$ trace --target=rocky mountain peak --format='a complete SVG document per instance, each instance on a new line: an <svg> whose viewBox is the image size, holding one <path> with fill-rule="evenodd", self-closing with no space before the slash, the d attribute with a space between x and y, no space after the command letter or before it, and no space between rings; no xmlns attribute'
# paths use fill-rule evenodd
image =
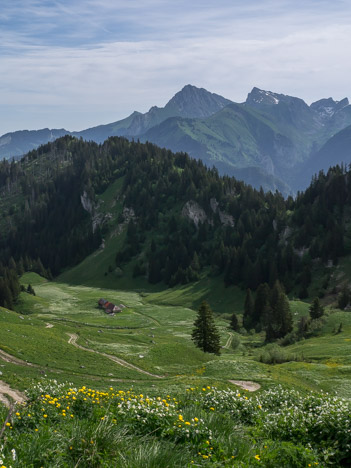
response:
<svg viewBox="0 0 351 468"><path fill-rule="evenodd" d="M315 111L319 113L322 117L327 118L331 117L337 112L350 104L348 98L345 98L340 101L336 101L331 98L325 98L312 103L310 107Z"/></svg>
<svg viewBox="0 0 351 468"><path fill-rule="evenodd" d="M262 90L256 87L254 87L250 93L248 95L246 102L246 104L253 105L276 105L280 102L282 95L277 94L270 91L268 91Z"/></svg>
<svg viewBox="0 0 351 468"><path fill-rule="evenodd" d="M295 97L287 95L275 93L270 91L262 90L258 88L254 87L250 93L249 93L245 104L252 107L269 106L274 106L283 103L287 104L294 112L305 111L309 109L309 107L302 99Z"/></svg>
<svg viewBox="0 0 351 468"><path fill-rule="evenodd" d="M195 118L208 117L231 103L231 101L219 95L209 92L203 88L198 88L190 84L185 86L184 86L182 90L175 94L175 96L169 101L165 107L165 109L174 110L179 116L190 118Z"/></svg>

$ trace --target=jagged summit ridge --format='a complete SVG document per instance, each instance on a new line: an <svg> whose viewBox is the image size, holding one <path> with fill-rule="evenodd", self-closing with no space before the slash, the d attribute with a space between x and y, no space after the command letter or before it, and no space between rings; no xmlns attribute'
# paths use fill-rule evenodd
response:
<svg viewBox="0 0 351 468"><path fill-rule="evenodd" d="M336 101L331 98L321 99L311 104L310 108L317 112L323 117L327 118L332 117L336 113L344 108L349 105L349 101L347 97L346 97L340 101Z"/></svg>
<svg viewBox="0 0 351 468"><path fill-rule="evenodd" d="M281 95L268 91L262 90L256 87L254 87L250 93L249 93L247 98L246 103L251 105L256 104L261 104L276 105L280 102Z"/></svg>
<svg viewBox="0 0 351 468"><path fill-rule="evenodd" d="M198 88L195 86L188 84L180 91L166 104L165 109L172 109L183 117L194 118L207 117L222 109L233 102L217 94L209 92L203 88Z"/></svg>
<svg viewBox="0 0 351 468"><path fill-rule="evenodd" d="M276 93L269 91L264 90L254 87L247 97L245 104L254 107L259 107L263 105L270 105L268 106L277 105L283 103L299 108L308 108L307 104L303 100L299 98L287 95Z"/></svg>

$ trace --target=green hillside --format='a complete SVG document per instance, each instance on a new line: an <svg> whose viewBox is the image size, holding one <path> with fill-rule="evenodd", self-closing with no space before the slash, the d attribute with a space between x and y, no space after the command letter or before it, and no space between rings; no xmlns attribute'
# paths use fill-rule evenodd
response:
<svg viewBox="0 0 351 468"><path fill-rule="evenodd" d="M38 463L48 466L109 466L113 463L120 467L169 466L222 466L279 468L282 458L292 467L329 464L336 467L347 466L350 454L343 441L348 444L349 403L351 384L349 349L351 338L351 313L327 308L323 321L311 337L283 347L264 343L264 333L235 333L229 327L228 315L216 313L215 320L221 338L221 356L204 353L194 346L191 337L196 311L187 307L189 289L181 287L157 292L140 292L65 284L61 282L50 282L33 273L26 273L21 278L22 285L33 284L36 296L21 292L18 313L0 307L1 367L0 395L9 398L4 381L21 391L26 389L27 403L17 406L11 415L0 406L1 419L5 421L6 441L2 449L2 459L16 467ZM110 316L96 305L101 296L125 306L120 313ZM296 329L301 318L308 315L308 304L298 301L290 301ZM240 295L234 294L232 308L240 317L242 310ZM267 356L274 356L281 364L267 364ZM13 449L16 453L15 464L12 457ZM340 322L343 330L338 332Z"/></svg>
<svg viewBox="0 0 351 468"><path fill-rule="evenodd" d="M312 294L324 296L333 289L331 280L335 267L341 258L350 254L349 224L350 216L349 170L337 167L314 179L310 187L295 200L255 190L232 178L220 177L215 169L208 170L201 162L192 160L184 153L172 154L153 145L113 138L101 145L65 137L28 154L20 163L2 162L0 168L1 207L2 215L0 221L4 235L0 241L0 260L21 274L25 270L33 270L48 276L61 274L64 281L90 285L95 284L132 289L150 287L157 289L197 283L199 290L211 280L223 286L256 289L261 283L269 283L270 287L279 279L288 294L305 298ZM13 286L13 297L17 294Z"/></svg>
<svg viewBox="0 0 351 468"><path fill-rule="evenodd" d="M148 388L157 381L157 387L171 388L177 385L191 385L191 381L206 384L229 385L229 380L254 380L267 389L279 383L303 390L321 390L350 398L351 381L349 350L351 338L351 315L347 312L330 309L315 336L284 347L280 352L284 363L273 366L260 362L262 353L269 353L273 345L264 345L264 333L238 335L229 328L228 304L224 303L221 310L217 296L216 324L220 332L222 349L221 356L216 356L199 351L190 340L196 311L184 305L188 302L186 289L182 288L160 292L139 292L83 286L74 286L63 283L43 281L39 276L32 273L21 276L21 284L33 284L36 297L22 292L17 313L1 308L1 350L14 358L9 362L5 361L2 367L3 379L23 389L30 378L40 378L42 372L62 382L68 378L80 385L92 383L102 389L107 382L119 381L123 389L135 382ZM113 316L108 315L96 305L101 297L125 306L122 311ZM292 300L290 304L296 328L301 317L308 315L308 304ZM243 296L234 293L231 308L240 317L243 312ZM343 326L341 334L336 332L340 322ZM212 305L210 294L207 301Z"/></svg>
<svg viewBox="0 0 351 468"><path fill-rule="evenodd" d="M169 119L151 129L142 137L143 141L151 141L162 147L167 147L174 151L186 151L193 157L200 159L210 166L214 165L224 174L239 174L247 180L245 172L239 169L256 168L255 176L253 185L258 188L262 186L271 189L275 182L284 193L289 193L289 189L284 184L279 176L288 165L296 164L296 149L291 141L278 131L274 123L255 111L236 104L231 104L207 119L191 119L175 118ZM269 174L275 172L279 175L271 181ZM261 168L261 175L257 172L257 168Z"/></svg>

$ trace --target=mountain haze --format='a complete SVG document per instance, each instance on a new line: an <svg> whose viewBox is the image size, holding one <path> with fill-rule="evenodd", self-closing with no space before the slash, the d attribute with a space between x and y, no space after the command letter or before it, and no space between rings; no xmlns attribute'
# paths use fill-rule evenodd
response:
<svg viewBox="0 0 351 468"><path fill-rule="evenodd" d="M68 134L90 141L101 143L111 136L124 136L130 139L139 139L144 142L149 141L174 151L185 151L195 158L203 160L207 165L217 167L220 173L236 176L258 188L262 186L265 190L278 190L287 195L307 186L313 174L347 158L347 139L344 134L336 136L351 124L351 107L347 98L337 101L330 98L321 99L309 105L299 98L264 90L254 87L244 103L239 104L195 86L187 85L180 91L162 108L155 106L144 114L136 111L126 118L113 123L90 128L79 132L70 132L64 129L56 130L23 131L6 134L0 138L0 156L7 158L20 155L60 136Z"/></svg>
<svg viewBox="0 0 351 468"><path fill-rule="evenodd" d="M197 118L208 117L232 102L216 94L211 93L202 88L200 89L191 85L187 85L179 92L162 108L154 106L145 114L135 112L125 119L111 124L96 127L80 132L74 132L74 136L81 136L85 139L95 141L100 143L110 136L119 136L136 137L143 134L153 127L172 117Z"/></svg>

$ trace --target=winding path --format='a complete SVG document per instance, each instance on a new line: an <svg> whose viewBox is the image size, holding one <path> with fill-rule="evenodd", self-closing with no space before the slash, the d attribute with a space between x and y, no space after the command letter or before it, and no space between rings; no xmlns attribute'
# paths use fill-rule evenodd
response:
<svg viewBox="0 0 351 468"><path fill-rule="evenodd" d="M23 403L27 400L26 399L25 395L17 390L12 389L8 384L0 380L0 400L6 407L10 408L12 402L19 403Z"/></svg>
<svg viewBox="0 0 351 468"><path fill-rule="evenodd" d="M38 367L38 366L32 363L25 361L22 360L11 355L0 349L0 359L1 359L6 362L14 364L19 365L34 367Z"/></svg>
<svg viewBox="0 0 351 468"><path fill-rule="evenodd" d="M78 335L71 333L66 333L69 337L68 343L82 350L98 354L103 356L124 367L150 376L156 378L161 379L165 377L157 375L144 370L115 356L84 347L78 344L77 345Z"/></svg>
<svg viewBox="0 0 351 468"><path fill-rule="evenodd" d="M223 348L228 349L229 349L233 339L233 335L230 331L229 334L229 336L226 343Z"/></svg>

